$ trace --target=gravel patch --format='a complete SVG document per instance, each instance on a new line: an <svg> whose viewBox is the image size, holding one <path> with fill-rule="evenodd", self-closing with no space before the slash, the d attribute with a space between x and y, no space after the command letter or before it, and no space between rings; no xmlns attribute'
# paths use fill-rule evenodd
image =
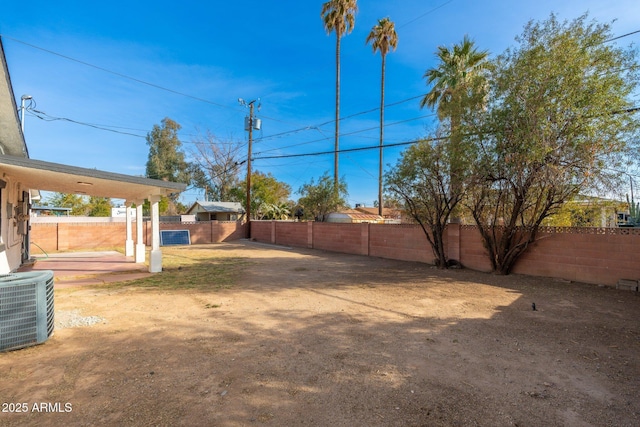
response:
<svg viewBox="0 0 640 427"><path fill-rule="evenodd" d="M62 329L79 327L90 326L100 323L107 323L104 318L97 316L81 316L79 310L63 311L55 311L55 329Z"/></svg>

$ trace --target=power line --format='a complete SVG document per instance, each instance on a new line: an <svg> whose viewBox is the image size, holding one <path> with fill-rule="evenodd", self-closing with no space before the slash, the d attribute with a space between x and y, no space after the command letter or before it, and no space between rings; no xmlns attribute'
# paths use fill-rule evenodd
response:
<svg viewBox="0 0 640 427"><path fill-rule="evenodd" d="M128 129L128 128L113 126L113 128L106 127L109 125L101 125L77 121L72 119L67 118L57 117L51 116L44 112L38 110L32 109L26 110L33 116L45 121L64 121L97 129L125 135L132 136L140 138L146 138L146 136L118 130L112 128ZM136 130L135 128L130 130Z"/></svg>
<svg viewBox="0 0 640 427"><path fill-rule="evenodd" d="M253 160L278 159L285 158L289 158L313 156L317 156L330 154L334 154L336 150L327 151L308 153L303 153L282 155L266 156L259 156L253 157ZM421 141L431 141L445 139L448 137L437 137L439 138L434 138L415 140L396 143L385 144L385 148L409 145L417 143ZM337 150L340 153L354 152L359 151L363 151L375 149L379 149L379 144L374 146L358 147L354 148L342 149Z"/></svg>
<svg viewBox="0 0 640 427"><path fill-rule="evenodd" d="M122 129L134 131L144 132L148 133L148 130L142 129L111 125L90 123L64 117L59 117L53 116L45 112L31 108L27 108L26 112L32 116L44 121L50 122L55 121L65 121L71 123L94 128L97 129L146 139L147 135L142 135L121 131L116 129ZM181 140L181 143L186 144L205 144L208 142L200 140L188 141ZM202 136L180 132L178 133L183 136L188 136L192 138L198 138ZM235 144L235 142L228 142L216 141L216 144Z"/></svg>
<svg viewBox="0 0 640 427"><path fill-rule="evenodd" d="M334 154L336 150L331 150L329 151L307 153L302 153L281 155L265 156L257 156L252 158L252 160L279 159L284 158L306 157L311 156L318 156L330 154ZM404 146L418 143L424 141L428 142L448 139L450 136L444 136L442 137L433 137L394 143L385 144L385 148ZM346 152L366 151L367 150L379 149L379 145L374 145L372 146L358 147L338 150L339 153ZM640 112L640 107L627 108L627 109L609 112L609 114L634 113ZM473 133L471 134L467 134L467 136L478 135Z"/></svg>
<svg viewBox="0 0 640 427"><path fill-rule="evenodd" d="M38 50L108 73L142 84L199 101L236 111L239 111L235 108L231 107L165 87L117 72L53 51L14 38L6 35L0 34L0 39L3 37ZM100 125L77 121L72 119L49 116L45 113L36 110L32 110L51 118L49 119L35 115L42 120L60 120L95 128L101 130L128 135L140 138L146 138L146 136L115 130L116 126ZM291 134L319 128L335 122L335 120L330 120L314 126L307 126L289 131L282 132L277 134L256 138L256 142ZM454 0L450 0L420 15L414 19L403 24L399 28L406 26L418 20L453 1ZM338 119L340 121L377 111L380 107L358 112ZM390 107L419 98L424 96L424 94L423 94L385 105L385 107ZM640 33L640 29L604 41L603 43L612 41L635 34ZM262 117L281 122L283 121L266 116ZM365 131L370 129L353 132L351 134ZM310 142L316 142L322 140L315 140ZM295 145L304 145L305 143Z"/></svg>
<svg viewBox="0 0 640 427"><path fill-rule="evenodd" d="M0 38L5 38L24 45L50 54L74 62L126 79L158 89L213 105L238 111L237 109L199 97L145 81L141 79L118 72L81 60L38 46L32 44L6 35L0 34ZM308 126L265 137L256 138L256 142L262 140L313 129L321 127L335 122L335 120L330 120L314 126ZM56 120L62 120L103 130L144 138L144 136L115 131L101 126L77 121L65 118L56 118ZM341 121L361 115L377 111L380 107L358 112L338 119ZM424 96L423 94L385 105L385 107L391 107ZM423 17L441 7L449 3L454 0L450 0L436 8L429 11L406 24L405 25ZM262 117L276 121L281 122L283 121L263 115Z"/></svg>
<svg viewBox="0 0 640 427"><path fill-rule="evenodd" d="M452 2L454 0L450 0L428 11L409 21L399 26L398 29L402 28L417 21L421 19L427 15L439 9Z"/></svg>
<svg viewBox="0 0 640 427"><path fill-rule="evenodd" d="M634 34L640 33L640 30L637 30L632 32L608 39L602 42L603 43L605 43L620 39Z"/></svg>
<svg viewBox="0 0 640 427"><path fill-rule="evenodd" d="M259 154L295 147L323 141L331 140L334 137L324 137L316 140L308 141L287 146L283 147L279 147L262 151L255 154ZM385 124L384 128L408 122L434 116L436 113L429 114L413 118ZM356 134L373 130L378 130L380 126L377 126L340 134L340 137L344 136L348 136Z"/></svg>
<svg viewBox="0 0 640 427"><path fill-rule="evenodd" d="M74 62L129 80L161 90L178 95L223 108L230 109L234 111L239 111L238 109L203 98L192 95L172 89L134 77L99 66L44 48L32 44L0 33L0 39L5 38L24 45L62 58ZM263 115L262 117L282 123L287 123L281 120Z"/></svg>
<svg viewBox="0 0 640 427"><path fill-rule="evenodd" d="M121 73L113 71L103 67L99 66L47 49L4 35L0 34L0 38L3 37L27 46L62 58L74 62L126 79L161 90L189 98L199 101L224 108L237 109L199 97L188 94L149 82Z"/></svg>
<svg viewBox="0 0 640 427"><path fill-rule="evenodd" d="M321 127L335 122L335 119L318 124L307 126L289 131L285 131L277 134L271 135L266 136L254 139L256 142L278 137L294 133L297 133L309 130L316 130ZM377 111L381 108L379 107L354 113L350 115L339 118L339 121L341 121L362 115ZM420 94L422 95L415 96L391 103L385 104L384 108L392 107L424 96L427 94Z"/></svg>

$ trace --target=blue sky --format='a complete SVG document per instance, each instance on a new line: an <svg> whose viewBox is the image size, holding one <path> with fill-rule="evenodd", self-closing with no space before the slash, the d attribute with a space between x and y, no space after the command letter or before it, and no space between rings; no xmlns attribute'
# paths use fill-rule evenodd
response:
<svg viewBox="0 0 640 427"><path fill-rule="evenodd" d="M130 1L93 2L33 0L29 2L5 2L0 18L0 27L17 104L24 93L33 96L37 109L51 116L119 131L112 132L63 120L48 121L26 114L25 134L31 158L134 175L144 175L148 149L144 136L166 116L183 126L179 136L188 155L193 149L193 140L209 131L222 140L247 140L242 124L247 111L236 99L261 99L262 130L255 133L253 169L269 173L292 186L294 201L301 185L327 172L333 177L333 155L264 159L260 157L333 151L335 91L335 35L326 35L320 17L321 1L302 0L216 2ZM354 116L341 121L340 149L372 147L378 144L380 58L364 40L379 18L389 17L395 22L399 38L398 49L387 57L386 102L385 119L385 142L390 144L414 140L424 135L433 123L433 112L419 109L419 97L428 91L423 75L426 69L435 66L434 53L438 45L450 46L469 34L480 49L488 49L492 56L503 53L529 20L544 20L554 11L562 19L573 19L586 12L599 22L612 22L613 34L620 35L640 30L640 2L633 0L610 2L591 0L539 1L475 0L360 0L355 30L342 40L341 117ZM339 173L348 183L349 203L371 206L377 197L378 150L341 152ZM403 148L386 148L384 164L395 164ZM184 193L181 200L188 205L202 194L192 188ZM640 42L640 33L618 40L622 46Z"/></svg>

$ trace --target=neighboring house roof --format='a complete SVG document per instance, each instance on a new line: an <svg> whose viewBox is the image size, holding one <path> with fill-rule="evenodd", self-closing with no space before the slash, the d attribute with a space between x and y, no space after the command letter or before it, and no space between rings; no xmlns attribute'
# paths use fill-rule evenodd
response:
<svg viewBox="0 0 640 427"><path fill-rule="evenodd" d="M356 211L363 213L374 215L378 215L379 209L378 211L378 207L365 207L359 206L361 207L356 207ZM383 208L382 215L386 218L399 216L399 212L397 209L387 208Z"/></svg>
<svg viewBox="0 0 640 427"><path fill-rule="evenodd" d="M375 215L363 213L352 209L339 212L330 213L327 217L326 221L329 222L382 222L382 217Z"/></svg>
<svg viewBox="0 0 640 427"><path fill-rule="evenodd" d="M367 214L359 213L351 213L347 215L354 220L359 220L363 221L367 220L374 221L378 221L382 218L378 215Z"/></svg>
<svg viewBox="0 0 640 427"><path fill-rule="evenodd" d="M195 212L222 213L244 213L244 210L240 202L221 202L197 201L188 209L187 214L192 214Z"/></svg>

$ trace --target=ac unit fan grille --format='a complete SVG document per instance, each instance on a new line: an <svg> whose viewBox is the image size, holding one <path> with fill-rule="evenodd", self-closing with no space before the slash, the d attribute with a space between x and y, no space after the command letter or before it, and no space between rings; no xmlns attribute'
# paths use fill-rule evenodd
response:
<svg viewBox="0 0 640 427"><path fill-rule="evenodd" d="M11 350L44 342L53 334L54 324L54 309L53 272L49 271L32 273L16 273L0 277L0 351Z"/></svg>

